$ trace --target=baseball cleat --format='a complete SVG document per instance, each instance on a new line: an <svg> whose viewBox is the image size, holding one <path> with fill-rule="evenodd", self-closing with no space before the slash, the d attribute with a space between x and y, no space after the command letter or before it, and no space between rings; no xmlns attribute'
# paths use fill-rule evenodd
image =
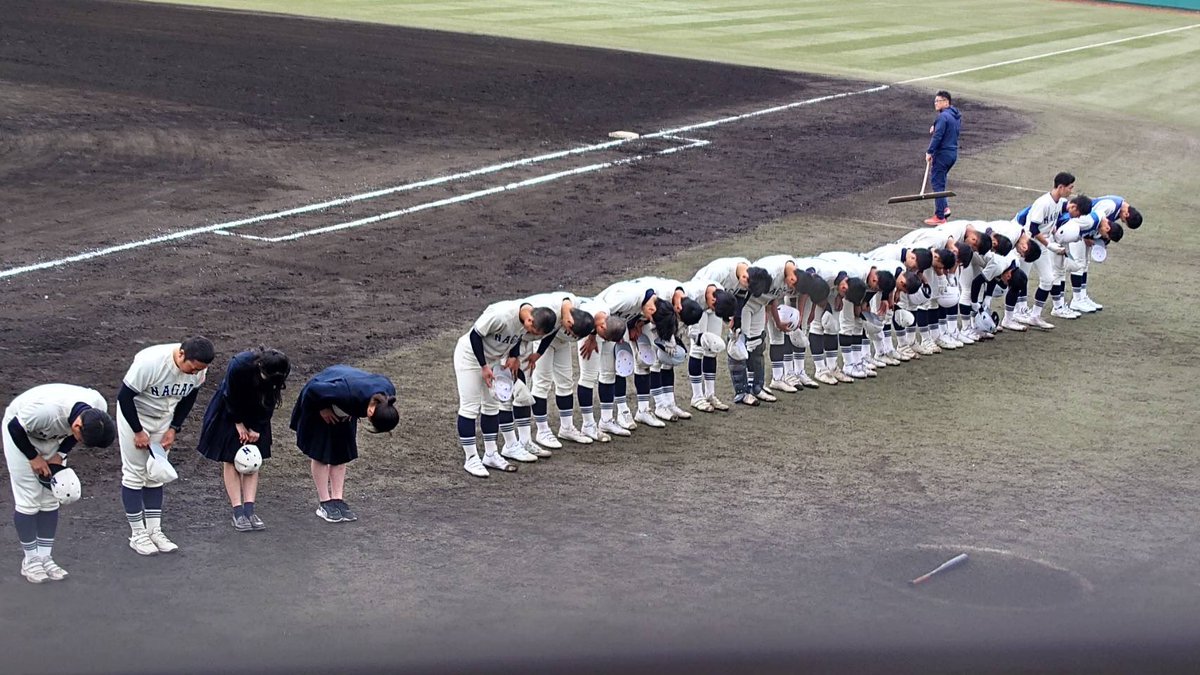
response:
<svg viewBox="0 0 1200 675"><path fill-rule="evenodd" d="M179 546L172 541L164 534L160 528L155 528L149 532L149 539L156 547L160 553L172 553L178 550Z"/></svg>
<svg viewBox="0 0 1200 675"><path fill-rule="evenodd" d="M1046 321L1039 315L1035 315L1029 325L1038 328L1045 330L1049 330L1054 328L1054 325Z"/></svg>
<svg viewBox="0 0 1200 675"><path fill-rule="evenodd" d="M931 355L934 353L932 349L932 343L927 344L923 341L919 341L910 346L910 350L916 354L923 355Z"/></svg>
<svg viewBox="0 0 1200 675"><path fill-rule="evenodd" d="M815 378L818 382L829 385L837 385L840 381L829 371L817 371L815 374Z"/></svg>
<svg viewBox="0 0 1200 675"><path fill-rule="evenodd" d="M796 373L788 373L783 377L783 381L793 386L798 388L802 386L802 383Z"/></svg>
<svg viewBox="0 0 1200 675"><path fill-rule="evenodd" d="M517 472L517 467L510 464L498 453L486 453L481 463L486 467L494 469L504 472Z"/></svg>
<svg viewBox="0 0 1200 675"><path fill-rule="evenodd" d="M146 556L155 555L159 552L158 548L150 539L149 532L143 529L137 531L130 536L129 540L129 544L131 548L140 555Z"/></svg>
<svg viewBox="0 0 1200 675"><path fill-rule="evenodd" d="M802 371L795 373L796 384L799 386L803 386L807 388L812 388L814 389L819 388L819 383L814 380Z"/></svg>
<svg viewBox="0 0 1200 675"><path fill-rule="evenodd" d="M242 532L252 531L253 527L248 518L244 515L234 515L231 517L233 526L237 531Z"/></svg>
<svg viewBox="0 0 1200 675"><path fill-rule="evenodd" d="M1051 316L1072 320L1078 318L1080 314L1071 310L1065 306L1056 307L1051 310Z"/></svg>
<svg viewBox="0 0 1200 675"><path fill-rule="evenodd" d="M63 580L69 575L67 571L59 566L50 556L43 556L41 559L44 569L49 579L53 581L59 581Z"/></svg>
<svg viewBox="0 0 1200 675"><path fill-rule="evenodd" d="M888 365L891 366L899 366L902 362L899 358L889 353L881 356L880 359Z"/></svg>
<svg viewBox="0 0 1200 675"><path fill-rule="evenodd" d="M710 413L715 411L715 409L711 402L703 398L698 399L693 399L691 402L691 407L702 412L708 412Z"/></svg>
<svg viewBox="0 0 1200 675"><path fill-rule="evenodd" d="M551 457L553 453L549 450L538 445L532 441L529 441L524 444L525 449L531 454L539 458L539 459Z"/></svg>
<svg viewBox="0 0 1200 675"><path fill-rule="evenodd" d="M759 400L770 403L777 402L778 398L765 389L764 389L758 393L753 395Z"/></svg>
<svg viewBox="0 0 1200 675"><path fill-rule="evenodd" d="M856 365L849 365L844 367L843 372L852 379L865 379L868 377L864 368L860 365L854 364Z"/></svg>
<svg viewBox="0 0 1200 675"><path fill-rule="evenodd" d="M44 567L42 558L38 557L35 557L23 560L21 567L21 573L24 578L31 583L38 584L48 581L49 577Z"/></svg>
<svg viewBox="0 0 1200 675"><path fill-rule="evenodd" d="M474 455L465 459L464 470L476 477L485 478L489 477L489 473L483 465L479 457ZM318 508L318 515L321 515L320 510Z"/></svg>
<svg viewBox="0 0 1200 675"><path fill-rule="evenodd" d="M337 500L334 500L343 519L343 521L350 522L358 521L358 516L347 504L342 498Z"/></svg>
<svg viewBox="0 0 1200 675"><path fill-rule="evenodd" d="M535 440L537 444L550 449L562 449L562 444L548 428L544 430L540 430L536 436Z"/></svg>
<svg viewBox="0 0 1200 675"><path fill-rule="evenodd" d="M679 407L675 402L671 402L669 407L672 413L673 412L677 418L683 420L692 418L691 413Z"/></svg>
<svg viewBox="0 0 1200 675"><path fill-rule="evenodd" d="M970 345L976 343L973 331L963 330L956 335L957 340L965 345Z"/></svg>
<svg viewBox="0 0 1200 675"><path fill-rule="evenodd" d="M582 444L591 444L594 440L589 437L573 426L560 426L558 436L560 439L567 440Z"/></svg>
<svg viewBox="0 0 1200 675"><path fill-rule="evenodd" d="M644 424L647 426L657 428L665 428L667 424L654 413L639 410L634 417L634 421L640 424Z"/></svg>
<svg viewBox="0 0 1200 675"><path fill-rule="evenodd" d="M708 397L708 401L712 404L713 408L718 411L728 411L731 407L723 402L714 394L714 395Z"/></svg>
<svg viewBox="0 0 1200 675"><path fill-rule="evenodd" d="M1014 319L1006 317L1001 321L1000 325L1003 329L1018 332L1022 332L1027 330L1027 326Z"/></svg>
<svg viewBox="0 0 1200 675"><path fill-rule="evenodd" d="M661 420L668 421L677 421L678 418L670 408L665 406L657 406L653 412L654 416ZM639 422L642 420L635 418Z"/></svg>
<svg viewBox="0 0 1200 675"><path fill-rule="evenodd" d="M600 430L611 435L627 437L632 435L630 431L613 420L602 420L599 425Z"/></svg>
<svg viewBox="0 0 1200 675"><path fill-rule="evenodd" d="M846 383L850 383L854 381L854 379L846 374L842 369L838 368L833 370L830 374L837 382Z"/></svg>
<svg viewBox="0 0 1200 675"><path fill-rule="evenodd" d="M530 453L522 444L510 445L506 444L501 451L500 455L505 458L520 462L530 463L538 461L538 457ZM485 465L489 466L485 460Z"/></svg>
<svg viewBox="0 0 1200 675"><path fill-rule="evenodd" d="M617 424L626 429L631 431L637 429L637 424L631 412L622 410L618 413L617 420Z"/></svg>
<svg viewBox="0 0 1200 675"><path fill-rule="evenodd" d="M758 399L752 394L747 394L740 399L735 399L735 403L750 406L756 406L760 405Z"/></svg>
<svg viewBox="0 0 1200 675"><path fill-rule="evenodd" d="M610 435L602 431L597 427L595 423L585 423L581 430L582 434L586 436L593 441L603 443L612 441Z"/></svg>
<svg viewBox="0 0 1200 675"><path fill-rule="evenodd" d="M248 517L248 518L254 531L261 531L266 529L266 525L264 521L256 514L255 514Z"/></svg>
<svg viewBox="0 0 1200 675"><path fill-rule="evenodd" d="M1040 318L1040 312L1036 314L1026 311L1018 311L1014 312L1014 316L1018 322L1027 325L1035 325L1035 319Z"/></svg>
<svg viewBox="0 0 1200 675"><path fill-rule="evenodd" d="M777 391L789 393L794 393L798 391L796 387L784 380L774 380L769 384L769 388Z"/></svg>
<svg viewBox="0 0 1200 675"><path fill-rule="evenodd" d="M1097 312L1103 310L1103 305L1099 303L1092 299L1085 289L1081 293L1083 298L1089 306L1094 307Z"/></svg>
<svg viewBox="0 0 1200 675"><path fill-rule="evenodd" d="M958 348L955 343L948 339L944 336L939 336L934 342L935 346L947 350L953 350Z"/></svg>

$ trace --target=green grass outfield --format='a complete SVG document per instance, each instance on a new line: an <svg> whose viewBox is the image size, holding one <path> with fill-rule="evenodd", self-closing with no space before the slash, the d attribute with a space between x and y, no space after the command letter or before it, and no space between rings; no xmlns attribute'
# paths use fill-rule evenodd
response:
<svg viewBox="0 0 1200 675"><path fill-rule="evenodd" d="M1199 13L1145 9L1141 7L1038 0L957 0L910 2L850 0L658 0L615 2L610 0L459 0L442 1L362 0L209 0L202 2L167 1L184 4L299 14L597 46L791 70L849 75L872 81L897 82L1189 26L1197 28L932 80L928 83L974 94L1050 101L1200 128L1200 26Z"/></svg>

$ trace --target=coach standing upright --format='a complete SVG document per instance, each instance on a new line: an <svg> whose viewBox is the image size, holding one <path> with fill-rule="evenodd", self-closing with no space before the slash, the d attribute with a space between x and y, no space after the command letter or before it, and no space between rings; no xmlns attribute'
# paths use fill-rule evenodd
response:
<svg viewBox="0 0 1200 675"><path fill-rule="evenodd" d="M936 93L934 101L935 109L938 113L935 122L930 128L931 139L926 154L926 160L931 166L931 187L934 192L945 191L948 172L956 162L958 149L958 141L961 125L961 113L952 105L952 98L949 92L942 90ZM940 197L935 200L935 215L923 222L928 225L934 226L944 224L949 213L947 198Z"/></svg>

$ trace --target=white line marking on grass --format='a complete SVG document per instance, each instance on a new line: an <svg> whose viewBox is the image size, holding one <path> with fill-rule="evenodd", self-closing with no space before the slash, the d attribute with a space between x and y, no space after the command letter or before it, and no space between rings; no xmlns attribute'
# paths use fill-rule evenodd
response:
<svg viewBox="0 0 1200 675"><path fill-rule="evenodd" d="M874 221L850 218L846 218L847 221L856 223L901 230L909 231L915 229L915 226L908 226Z"/></svg>
<svg viewBox="0 0 1200 675"><path fill-rule="evenodd" d="M1183 31L1194 29L1200 27L1200 23L1185 26L1179 27L1087 45L1065 49L1047 53L1018 58L981 66L957 70L930 76L924 76L896 82L896 86L944 78L999 67L1086 50L1106 46Z"/></svg>
<svg viewBox="0 0 1200 675"><path fill-rule="evenodd" d="M1037 193L1047 192L1048 190L991 182L978 180L962 179L957 179L958 182L999 187L1016 190Z"/></svg>

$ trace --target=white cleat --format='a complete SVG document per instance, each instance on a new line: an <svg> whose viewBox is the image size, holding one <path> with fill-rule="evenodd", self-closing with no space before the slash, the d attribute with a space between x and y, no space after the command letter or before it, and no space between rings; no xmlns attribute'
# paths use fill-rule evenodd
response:
<svg viewBox="0 0 1200 675"><path fill-rule="evenodd" d="M869 378L874 378L878 376L878 374L874 367L869 364L863 364L858 368Z"/></svg>
<svg viewBox="0 0 1200 675"><path fill-rule="evenodd" d="M965 330L960 332L956 335L956 339L964 345L968 345L975 344L977 341L973 331Z"/></svg>
<svg viewBox="0 0 1200 675"><path fill-rule="evenodd" d="M763 389L758 395L754 395L757 400L770 403L777 402L778 398L765 389Z"/></svg>
<svg viewBox="0 0 1200 675"><path fill-rule="evenodd" d="M615 420L602 420L599 424L599 429L603 432L611 435L627 437L631 435L631 431L617 423Z"/></svg>
<svg viewBox="0 0 1200 675"><path fill-rule="evenodd" d="M921 355L930 355L934 354L934 345L931 343L926 343L923 341L919 341L910 346L910 350L916 354Z"/></svg>
<svg viewBox="0 0 1200 675"><path fill-rule="evenodd" d="M759 400L752 394L747 394L740 399L741 400L736 400L736 403L749 406L756 406L760 405Z"/></svg>
<svg viewBox="0 0 1200 675"><path fill-rule="evenodd" d="M1036 314L1027 311L1023 312L1017 311L1019 312L1014 312L1014 316L1017 321L1023 324L1030 326L1035 325L1035 319L1040 318L1040 311Z"/></svg>
<svg viewBox="0 0 1200 675"><path fill-rule="evenodd" d="M552 449L562 449L562 444L548 428L544 430L539 430L535 438L535 442L542 447Z"/></svg>
<svg viewBox="0 0 1200 675"><path fill-rule="evenodd" d="M852 379L865 379L868 377L865 370L861 365L853 364L844 367L843 372Z"/></svg>
<svg viewBox="0 0 1200 675"><path fill-rule="evenodd" d="M523 444L510 445L506 444L500 452L500 456L520 462L529 463L538 461L538 458L527 450Z"/></svg>
<svg viewBox="0 0 1200 675"><path fill-rule="evenodd" d="M178 550L179 546L172 541L162 532L161 528L156 528L149 531L148 537L159 553L172 553Z"/></svg>
<svg viewBox="0 0 1200 675"><path fill-rule="evenodd" d="M1076 319L1081 315L1064 306L1056 307L1051 311L1051 316L1071 320Z"/></svg>
<svg viewBox="0 0 1200 675"><path fill-rule="evenodd" d="M564 426L559 427L558 438L582 444L591 444L594 440L573 426Z"/></svg>
<svg viewBox="0 0 1200 675"><path fill-rule="evenodd" d="M53 581L60 581L65 579L69 574L66 570L61 567L49 556L43 556L41 559L44 569L49 579Z"/></svg>
<svg viewBox="0 0 1200 675"><path fill-rule="evenodd" d="M834 369L831 374L834 379L838 382L845 383L850 383L854 381L854 378L851 377L841 369Z"/></svg>
<svg viewBox="0 0 1200 675"><path fill-rule="evenodd" d="M637 423L656 428L663 428L667 426L665 422L649 411L642 411L640 410L635 414L634 419Z"/></svg>
<svg viewBox="0 0 1200 675"><path fill-rule="evenodd" d="M879 357L872 355L865 356L865 364L873 369L884 368L891 364Z"/></svg>
<svg viewBox="0 0 1200 675"><path fill-rule="evenodd" d="M1080 314L1092 313L1098 311L1083 298L1077 295L1073 297L1068 306L1069 309Z"/></svg>
<svg viewBox="0 0 1200 675"><path fill-rule="evenodd" d="M138 530L130 536L129 541L130 548L140 555L147 556L159 554L159 548L151 541L147 530Z"/></svg>
<svg viewBox="0 0 1200 675"><path fill-rule="evenodd" d="M793 373L788 373L783 377L783 381L793 386L798 388L802 386L802 383L799 378L797 374Z"/></svg>
<svg viewBox="0 0 1200 675"><path fill-rule="evenodd" d="M509 464L499 453L485 454L482 464L486 467L509 473L517 471L517 467Z"/></svg>
<svg viewBox="0 0 1200 675"><path fill-rule="evenodd" d="M1046 321L1040 316L1034 316L1032 323L1029 324L1030 326L1044 330L1049 330L1054 328L1054 324L1052 324Z"/></svg>
<svg viewBox="0 0 1200 675"><path fill-rule="evenodd" d="M29 583L40 584L50 579L44 567L42 557L33 557L22 561L21 572L22 575Z"/></svg>
<svg viewBox="0 0 1200 675"><path fill-rule="evenodd" d="M1085 289L1081 294L1086 302L1097 311L1103 311L1103 306L1090 297L1090 296Z"/></svg>
<svg viewBox="0 0 1200 675"><path fill-rule="evenodd" d="M708 398L709 403L711 403L714 409L718 411L728 411L731 407L723 402L714 394Z"/></svg>
<svg viewBox="0 0 1200 675"><path fill-rule="evenodd" d="M917 357L913 351L905 345L904 347L898 348L892 353L892 357L902 362L907 362L912 360Z"/></svg>
<svg viewBox="0 0 1200 675"><path fill-rule="evenodd" d="M692 414L689 412L681 408L673 401L670 404L670 409L675 415L679 419L683 420L692 418Z"/></svg>
<svg viewBox="0 0 1200 675"><path fill-rule="evenodd" d="M1003 329L1018 332L1023 332L1027 330L1027 326L1021 323L1014 318L1006 318L1001 321L1000 325Z"/></svg>
<svg viewBox="0 0 1200 675"><path fill-rule="evenodd" d="M819 383L810 377L804 371L800 371L794 374L797 386L802 386L814 389L819 388Z"/></svg>
<svg viewBox="0 0 1200 675"><path fill-rule="evenodd" d="M631 431L637 429L637 424L634 417L631 412L625 411L619 411L617 417L617 424L618 424L625 429Z"/></svg>
<svg viewBox="0 0 1200 675"><path fill-rule="evenodd" d="M660 420L673 422L678 420L678 418L670 408L665 406L657 406L653 412L653 415ZM640 419L634 418L640 422Z"/></svg>
<svg viewBox="0 0 1200 675"><path fill-rule="evenodd" d="M820 370L815 372L815 379L821 383L829 385L837 385L839 381L830 371Z"/></svg>
<svg viewBox="0 0 1200 675"><path fill-rule="evenodd" d="M466 458L463 469L475 477L484 478L488 478L489 474L487 470L483 465L478 456L473 456Z"/></svg>
<svg viewBox="0 0 1200 675"><path fill-rule="evenodd" d="M898 358L890 354L883 354L880 358L883 362L890 366L898 366L903 362Z"/></svg>
<svg viewBox="0 0 1200 675"><path fill-rule="evenodd" d="M602 431L593 423L585 423L581 429L582 433L594 442L602 443L606 443L611 441L609 434Z"/></svg>
<svg viewBox="0 0 1200 675"><path fill-rule="evenodd" d="M704 398L693 399L690 404L692 408L703 412L711 413L715 411L715 408L709 400Z"/></svg>
<svg viewBox="0 0 1200 675"><path fill-rule="evenodd" d="M794 385L784 380L773 380L769 385L770 389L777 391L789 393L794 393L798 391Z"/></svg>
<svg viewBox="0 0 1200 675"><path fill-rule="evenodd" d="M551 457L553 454L551 450L538 445L532 441L529 441L524 444L525 449L531 454L539 458L539 459Z"/></svg>

